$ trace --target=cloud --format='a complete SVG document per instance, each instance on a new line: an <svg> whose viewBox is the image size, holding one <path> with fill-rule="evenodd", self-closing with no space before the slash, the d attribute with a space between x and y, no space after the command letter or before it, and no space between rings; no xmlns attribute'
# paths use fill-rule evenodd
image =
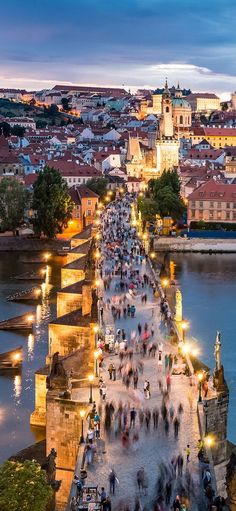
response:
<svg viewBox="0 0 236 511"><path fill-rule="evenodd" d="M20 83L40 88L42 83L53 83L68 80L74 83L93 83L142 86L146 83L153 87L161 85L166 75L175 83L179 79L184 86L198 89L225 92L235 88L236 64L235 56L236 48L235 32L236 2L232 0L199 0L196 7L196 0L130 0L49 0L21 0L11 0L1 8L0 54L1 86L11 83L13 87L13 76Z"/></svg>

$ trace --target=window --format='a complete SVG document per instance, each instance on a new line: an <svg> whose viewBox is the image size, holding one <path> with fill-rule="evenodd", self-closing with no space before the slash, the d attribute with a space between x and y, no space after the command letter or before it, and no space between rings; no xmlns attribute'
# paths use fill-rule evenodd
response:
<svg viewBox="0 0 236 511"><path fill-rule="evenodd" d="M166 113L169 113L169 107L167 105L166 109Z"/></svg>
<svg viewBox="0 0 236 511"><path fill-rule="evenodd" d="M191 217L194 218L195 218L195 210L191 210Z"/></svg>
<svg viewBox="0 0 236 511"><path fill-rule="evenodd" d="M230 203L228 202L227 201L226 208L230 208Z"/></svg>
<svg viewBox="0 0 236 511"><path fill-rule="evenodd" d="M221 211L217 211L217 220L221 220Z"/></svg>
<svg viewBox="0 0 236 511"><path fill-rule="evenodd" d="M199 218L202 219L203 219L203 210L199 210Z"/></svg>
<svg viewBox="0 0 236 511"><path fill-rule="evenodd" d="M192 207L195 207L195 201L192 201L191 203Z"/></svg>
<svg viewBox="0 0 236 511"><path fill-rule="evenodd" d="M203 208L203 201L200 201L199 203L199 207L202 208Z"/></svg>
<svg viewBox="0 0 236 511"><path fill-rule="evenodd" d="M233 208L236 209L236 203L234 201L233 206Z"/></svg>
<svg viewBox="0 0 236 511"><path fill-rule="evenodd" d="M229 220L230 218L230 213L228 210L226 213L226 219Z"/></svg>
<svg viewBox="0 0 236 511"><path fill-rule="evenodd" d="M210 203L210 208L214 208L214 202L212 200Z"/></svg>
<svg viewBox="0 0 236 511"><path fill-rule="evenodd" d="M217 205L218 209L221 209L221 202L218 202Z"/></svg>
<svg viewBox="0 0 236 511"><path fill-rule="evenodd" d="M92 216L92 212L91 209L88 209L87 212L87 216Z"/></svg>
<svg viewBox="0 0 236 511"><path fill-rule="evenodd" d="M180 115L180 124L183 124L183 115Z"/></svg>
<svg viewBox="0 0 236 511"><path fill-rule="evenodd" d="M213 219L214 217L214 212L215 211L211 210L209 212L209 219Z"/></svg>
<svg viewBox="0 0 236 511"><path fill-rule="evenodd" d="M92 205L92 200L88 200L87 203L89 206Z"/></svg>

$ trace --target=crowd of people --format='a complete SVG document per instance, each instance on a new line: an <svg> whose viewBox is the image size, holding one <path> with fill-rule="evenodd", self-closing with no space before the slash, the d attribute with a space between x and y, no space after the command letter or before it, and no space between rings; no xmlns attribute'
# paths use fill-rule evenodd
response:
<svg viewBox="0 0 236 511"><path fill-rule="evenodd" d="M132 499L121 498L118 505L112 498L116 493L120 483L115 467L111 468L108 475L109 495L104 485L100 489L100 500L103 511L117 510L122 511L166 511L171 509L184 511L193 509L192 503L196 501L195 486L189 468L191 457L190 445L186 442L184 452L178 452L178 440L183 421L184 407L180 401L172 403L172 371L178 360L177 350L165 349L162 335L158 334L155 325L155 311L159 305L156 299L149 304L150 296L157 297L158 291L155 281L150 275L147 265L147 256L134 228L131 224L131 210L129 198L124 198L107 207L101 218L101 226L102 234L99 248L101 256L98 263L99 276L103 284L99 292L99 302L100 320L103 326L108 322L114 324L114 339L109 344L109 353L101 355L101 360L111 358L99 378L100 402L93 407L93 412L89 418L89 429L85 453L87 466L93 462L96 455L96 445L95 440L100 438L100 430L106 442L120 441L121 452L131 455L142 448L145 452L145 440L151 435L171 441L175 447L169 463L160 461L156 452L157 462L156 467L157 477L154 493L150 494L148 468L137 467L134 483L136 490ZM160 302L160 312L163 323L168 326L171 318L171 314L167 301L164 297ZM145 373L146 365L151 359L155 359L156 383L154 389ZM112 399L112 390L116 385L118 379L124 387L129 400ZM136 320L137 308L141 307L149 310L150 321ZM209 475L206 471L203 478L203 488L207 489ZM153 397L153 391L161 404L158 407ZM100 349L105 347L104 341L100 340Z"/></svg>

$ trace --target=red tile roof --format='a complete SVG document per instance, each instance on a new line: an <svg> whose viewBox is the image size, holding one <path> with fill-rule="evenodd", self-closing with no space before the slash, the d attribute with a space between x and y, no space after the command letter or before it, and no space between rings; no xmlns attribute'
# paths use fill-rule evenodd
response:
<svg viewBox="0 0 236 511"><path fill-rule="evenodd" d="M30 173L32 174L29 174L25 176L24 177L24 182L26 186L28 186L33 185L36 181L38 177L38 175L36 174Z"/></svg>
<svg viewBox="0 0 236 511"><path fill-rule="evenodd" d="M66 176L90 177L102 177L102 173L93 166L88 165L84 164L78 164L74 161L54 160L50 160L48 165L57 169L61 172L63 176L68 177Z"/></svg>
<svg viewBox="0 0 236 511"><path fill-rule="evenodd" d="M230 201L236 201L236 184L224 184L217 182L213 179L205 183L191 193L188 198L190 200L209 200Z"/></svg>
<svg viewBox="0 0 236 511"><path fill-rule="evenodd" d="M199 93L193 93L187 96L187 99L188 101L192 99L199 98L215 99L219 99L219 98L216 94L212 93L209 93L201 92Z"/></svg>
<svg viewBox="0 0 236 511"><path fill-rule="evenodd" d="M236 137L236 128L221 128L215 127L217 128L211 127L196 127L198 128L193 128L193 134L196 136L204 136L204 138L208 136L213 136L232 137Z"/></svg>

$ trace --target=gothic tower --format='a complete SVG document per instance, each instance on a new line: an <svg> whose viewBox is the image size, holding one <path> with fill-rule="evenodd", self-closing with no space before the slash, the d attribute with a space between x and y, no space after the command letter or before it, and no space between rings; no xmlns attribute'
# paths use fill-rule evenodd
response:
<svg viewBox="0 0 236 511"><path fill-rule="evenodd" d="M167 137L173 137L174 133L174 130L172 114L172 103L170 91L169 91L167 82L166 80L164 92L162 96L162 110L160 126L160 138Z"/></svg>
<svg viewBox="0 0 236 511"><path fill-rule="evenodd" d="M179 160L179 141L175 138L174 133L174 128L172 108L172 101L170 92L168 88L167 80L166 79L165 88L162 97L162 112L160 120L159 131L159 135L156 142L156 166L157 174L160 175L162 174L164 170L172 170L173 168L178 166Z"/></svg>

